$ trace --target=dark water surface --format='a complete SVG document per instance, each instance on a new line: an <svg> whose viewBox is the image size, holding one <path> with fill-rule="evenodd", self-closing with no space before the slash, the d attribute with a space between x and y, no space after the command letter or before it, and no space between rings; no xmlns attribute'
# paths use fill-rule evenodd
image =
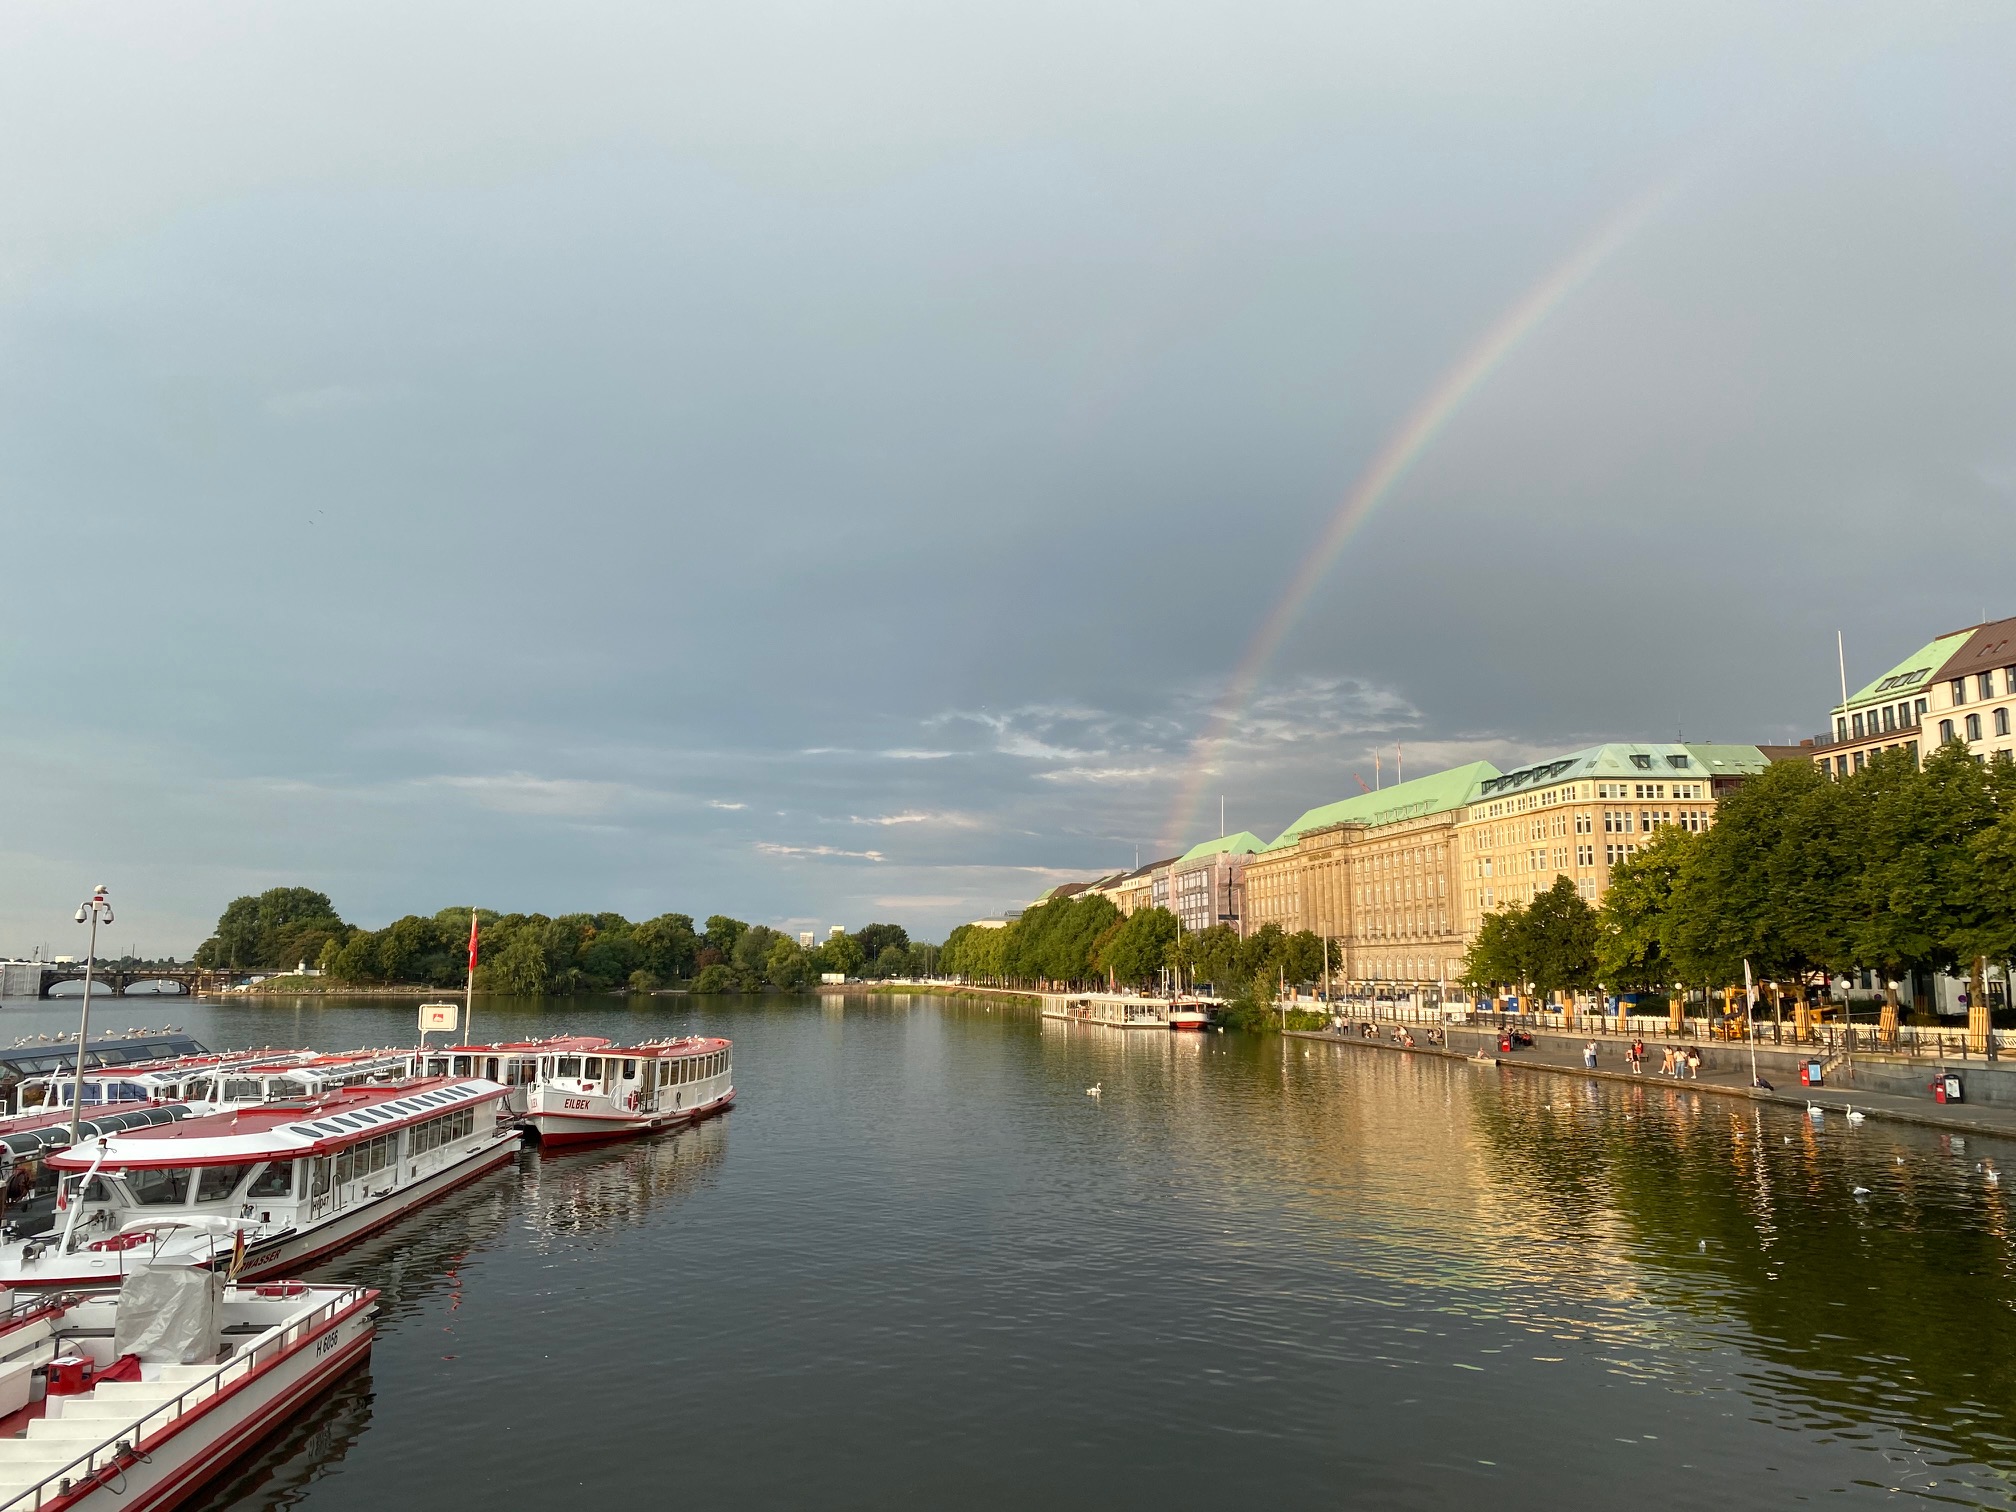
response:
<svg viewBox="0 0 2016 1512"><path fill-rule="evenodd" d="M1979 1163L2016 1163L1998 1142L1807 1118L1657 1085L1630 1088L1293 1041L1154 1035L1041 1022L1029 1009L869 997L478 1006L488 1032L723 1033L734 1038L741 1103L726 1119L657 1141L519 1162L319 1271L385 1290L375 1357L205 1508L314 1507L318 1512L515 1503L782 1507L1338 1507L1782 1506L1808 1499L2016 1506L2016 1270L2008 1192ZM282 1007L127 1000L93 1009L97 1023L182 1023L214 1045L410 1043L413 1004ZM67 1026L76 1007L7 1004L0 1036Z"/></svg>

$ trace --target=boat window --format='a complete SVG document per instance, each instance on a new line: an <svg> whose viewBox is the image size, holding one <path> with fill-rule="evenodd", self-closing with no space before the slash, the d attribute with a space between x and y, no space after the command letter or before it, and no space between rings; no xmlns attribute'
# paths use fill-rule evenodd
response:
<svg viewBox="0 0 2016 1512"><path fill-rule="evenodd" d="M506 1084L513 1086L527 1085L535 1080L536 1063L525 1059L513 1059L507 1063Z"/></svg>
<svg viewBox="0 0 2016 1512"><path fill-rule="evenodd" d="M186 1201L190 1188L192 1171L188 1168L143 1167L128 1170L124 1180L136 1204L154 1206L180 1205Z"/></svg>
<svg viewBox="0 0 2016 1512"><path fill-rule="evenodd" d="M312 1160L311 1190L314 1197L324 1197L330 1192L332 1181L332 1162L326 1157L317 1157Z"/></svg>
<svg viewBox="0 0 2016 1512"><path fill-rule="evenodd" d="M602 1057L587 1057L583 1073L584 1079L599 1079L602 1075Z"/></svg>
<svg viewBox="0 0 2016 1512"><path fill-rule="evenodd" d="M111 1200L111 1195L103 1177L94 1175L86 1185L79 1201L88 1202L107 1202Z"/></svg>
<svg viewBox="0 0 2016 1512"><path fill-rule="evenodd" d="M244 1176L252 1167L248 1164L204 1167L200 1169L196 1197L197 1202L220 1201L231 1196Z"/></svg>
<svg viewBox="0 0 2016 1512"><path fill-rule="evenodd" d="M634 1080L637 1076L637 1062L633 1059L625 1059L622 1064L622 1075L625 1080Z"/></svg>
<svg viewBox="0 0 2016 1512"><path fill-rule="evenodd" d="M453 1057L451 1074L458 1076L466 1076L471 1074L472 1057L464 1055Z"/></svg>
<svg viewBox="0 0 2016 1512"><path fill-rule="evenodd" d="M499 1080L499 1062L497 1058L491 1057L485 1063L485 1069L482 1074L485 1078L494 1082Z"/></svg>
<svg viewBox="0 0 2016 1512"><path fill-rule="evenodd" d="M261 1095L261 1084L258 1080L250 1078L229 1078L224 1085L224 1100L230 1101L243 1100L257 1100Z"/></svg>
<svg viewBox="0 0 2016 1512"><path fill-rule="evenodd" d="M564 1056L556 1059L554 1076L562 1078L573 1078L581 1076L581 1058L576 1056Z"/></svg>
<svg viewBox="0 0 2016 1512"><path fill-rule="evenodd" d="M447 1074L447 1060L443 1057L432 1057L426 1063L426 1074L430 1076L441 1076Z"/></svg>
<svg viewBox="0 0 2016 1512"><path fill-rule="evenodd" d="M293 1161L278 1161L267 1164L253 1182L247 1192L248 1198L275 1198L292 1196L293 1186Z"/></svg>

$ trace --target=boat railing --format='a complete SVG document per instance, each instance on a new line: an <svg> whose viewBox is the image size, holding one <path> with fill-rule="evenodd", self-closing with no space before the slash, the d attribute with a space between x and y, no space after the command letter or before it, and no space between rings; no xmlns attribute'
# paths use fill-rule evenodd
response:
<svg viewBox="0 0 2016 1512"><path fill-rule="evenodd" d="M182 1390L58 1468L38 1482L0 1504L0 1512L26 1512L68 1495L107 1470L117 1470L142 1459L139 1447L151 1434L172 1426L192 1406L222 1392L228 1386L248 1378L321 1325L369 1294L369 1287L350 1286L299 1319L267 1329L210 1372L185 1384Z"/></svg>

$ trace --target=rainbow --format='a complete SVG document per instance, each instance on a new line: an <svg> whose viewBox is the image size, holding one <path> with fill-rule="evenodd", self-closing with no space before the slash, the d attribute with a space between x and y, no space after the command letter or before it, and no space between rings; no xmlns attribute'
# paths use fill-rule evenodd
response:
<svg viewBox="0 0 2016 1512"><path fill-rule="evenodd" d="M1591 235L1504 313L1437 380L1356 479L1301 566L1260 627L1213 709L1204 734L1198 738L1164 838L1177 845L1197 822L1197 810L1228 735L1251 698L1264 669L1347 544L1468 399L1529 335L1641 229L1675 192L1678 180L1665 182L1633 199L1597 226Z"/></svg>

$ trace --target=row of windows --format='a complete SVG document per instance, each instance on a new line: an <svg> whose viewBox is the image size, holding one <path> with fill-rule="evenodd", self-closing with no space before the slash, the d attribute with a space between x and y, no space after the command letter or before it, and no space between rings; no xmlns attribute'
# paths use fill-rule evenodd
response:
<svg viewBox="0 0 2016 1512"><path fill-rule="evenodd" d="M370 1176L395 1164L399 1158L399 1133L395 1130L342 1149L331 1159L317 1161L316 1191L319 1196L325 1189L322 1172L328 1171L335 1186L341 1186L350 1181Z"/></svg>
<svg viewBox="0 0 2016 1512"><path fill-rule="evenodd" d="M1979 712L1966 715L1964 720L1965 738L1969 743L1983 739L1983 722ZM2009 710L2004 706L1993 711L1993 728L1996 736L2005 737L2011 735L2011 720ZM1955 740L1955 722L1951 720L1941 720L1939 728L1941 743Z"/></svg>
<svg viewBox="0 0 2016 1512"><path fill-rule="evenodd" d="M1995 672L1979 673L1973 681L1974 697L1984 700L1996 697ZM1964 705L1969 699L1970 686L1968 677L1963 675L1950 681L1951 701L1954 706ZM2016 694L2016 665L2002 669L2005 693Z"/></svg>
<svg viewBox="0 0 2016 1512"><path fill-rule="evenodd" d="M1927 712L1927 701L1919 698L1915 705L1905 702L1867 711L1854 713L1851 717L1837 716L1837 738L1843 741L1856 738L1915 727Z"/></svg>
<svg viewBox="0 0 2016 1512"><path fill-rule="evenodd" d="M475 1130L475 1107L471 1106L466 1108L425 1121L412 1127L410 1151L414 1155L421 1154L470 1135Z"/></svg>

